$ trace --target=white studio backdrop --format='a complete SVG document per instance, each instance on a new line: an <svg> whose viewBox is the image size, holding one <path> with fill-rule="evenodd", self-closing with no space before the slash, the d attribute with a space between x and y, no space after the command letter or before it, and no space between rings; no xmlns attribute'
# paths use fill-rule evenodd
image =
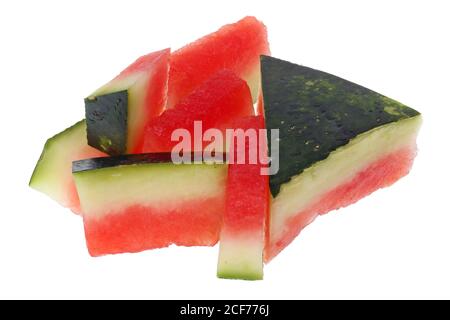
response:
<svg viewBox="0 0 450 320"><path fill-rule="evenodd" d="M449 3L444 1L259 1L73 1L3 1L0 5L0 101L2 106L0 180L2 210L0 208L0 298L156 298L215 299L384 298L450 298L450 259L449 158L450 80ZM85 248L82 219L28 187L28 181L46 139L82 118L84 113L83 98L140 55L166 47L177 48L228 23L236 21L246 15L255 15L267 25L273 56L332 73L394 98L423 112L424 122L419 138L419 154L411 174L388 189L381 190L352 206L321 217L303 231L293 244L265 268L265 280L256 282L218 280L215 276L218 248L172 248L91 259Z"/></svg>

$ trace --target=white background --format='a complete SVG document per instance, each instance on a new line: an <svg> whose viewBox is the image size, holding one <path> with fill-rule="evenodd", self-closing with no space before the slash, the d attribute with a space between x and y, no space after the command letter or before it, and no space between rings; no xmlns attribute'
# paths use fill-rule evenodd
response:
<svg viewBox="0 0 450 320"><path fill-rule="evenodd" d="M1 105L0 208L0 298L357 298L450 298L450 230L449 189L450 53L450 9L447 1L329 1L227 1L85 1L64 2L60 1L0 1L0 101ZM83 98L140 55L170 46L175 49L227 23L233 22L248 14L255 15L267 24L273 56L327 71L366 86L420 110L424 116L424 124L419 139L420 152L411 174L392 187L378 192L350 207L319 218L310 226L279 256L265 268L265 281L255 282L218 280L215 276L218 248L174 248L99 258L90 258L85 246L82 219L27 186L28 181L46 139L83 117Z"/></svg>

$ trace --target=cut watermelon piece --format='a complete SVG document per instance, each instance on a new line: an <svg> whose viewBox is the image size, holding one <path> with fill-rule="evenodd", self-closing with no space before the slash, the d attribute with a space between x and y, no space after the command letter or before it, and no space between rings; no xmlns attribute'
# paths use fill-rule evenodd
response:
<svg viewBox="0 0 450 320"><path fill-rule="evenodd" d="M201 121L202 132L212 128L223 130L231 127L232 122L241 117L253 115L254 111L250 93L248 86L245 81L239 78L232 72L228 70L223 70L218 72L190 94L173 108L165 111L162 115L152 120L147 127L145 133L144 144L142 152L170 152L180 142L171 140L172 133L177 129L185 129L189 132L191 139L190 143L191 149L187 148L183 151L201 151L209 142L205 142L197 147L194 141L195 134L194 129L195 121Z"/></svg>
<svg viewBox="0 0 450 320"><path fill-rule="evenodd" d="M85 99L88 144L100 150L111 155L137 152L142 144L143 131L148 121L161 113L166 103L168 71L169 67L168 62L170 54L170 48L142 56L121 72L118 76Z"/></svg>
<svg viewBox="0 0 450 320"><path fill-rule="evenodd" d="M174 52L171 57L171 63L169 75L168 96L167 108L172 108L198 86L218 71L222 69L230 69L240 77L246 80L251 90L253 101L257 98L260 81L260 64L259 60L260 54L270 54L266 28L260 21L253 17L247 17L237 22L224 26L217 31L202 38Z"/></svg>
<svg viewBox="0 0 450 320"><path fill-rule="evenodd" d="M88 252L93 256L130 252L166 247L172 244L184 246L214 246L219 238L220 227L225 205L225 188L227 173L227 165L213 162L208 158L201 164L172 164L170 153L156 153L91 159L74 162L73 172L82 208Z"/></svg>
<svg viewBox="0 0 450 320"><path fill-rule="evenodd" d="M279 172L269 178L272 197L269 241L265 257L267 261L273 258L295 238L301 230L318 215L350 204L380 188L390 185L409 172L416 153L416 138L421 122L421 115L416 111L400 103L353 83L326 73L263 55L261 64L262 70L262 89L267 129L279 129Z"/></svg>
<svg viewBox="0 0 450 320"><path fill-rule="evenodd" d="M38 160L29 184L32 188L49 196L63 206L69 208L76 213L80 213L79 201L72 175L72 161L88 158L107 156L105 154L91 147L87 144L86 133L86 122L83 120L68 128L62 132L47 140L39 160Z"/></svg>
<svg viewBox="0 0 450 320"><path fill-rule="evenodd" d="M261 170L266 162L259 160L253 164L249 161L249 152L254 152L258 155L262 153L267 154L266 141L259 140L260 134L259 130L264 128L264 120L262 116L241 119L235 123L234 128L244 130L248 137L252 136L248 129L254 130L257 144L251 144L247 138L245 142L245 148L241 149L245 152L245 163L236 163L240 150L237 146L238 139L234 138L234 163L229 163L226 193L226 208L220 238L220 249L217 275L221 278L252 280L263 279L263 259L265 224L269 202L269 196L268 175L262 175ZM263 149L258 151L258 146Z"/></svg>

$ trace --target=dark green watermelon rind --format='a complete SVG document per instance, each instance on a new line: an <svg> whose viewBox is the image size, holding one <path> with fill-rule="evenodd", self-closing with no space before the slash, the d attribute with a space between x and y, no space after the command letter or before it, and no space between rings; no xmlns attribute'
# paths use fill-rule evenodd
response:
<svg viewBox="0 0 450 320"><path fill-rule="evenodd" d="M126 165L135 165L157 163L172 163L172 154L169 152L159 152L157 153L133 154L108 157L101 157L74 161L72 165L72 173L76 173L86 171L108 168ZM202 159L202 163L215 164L221 164L226 162L227 158L227 153L219 153L215 154L211 157L205 156L200 152L190 152L190 159Z"/></svg>
<svg viewBox="0 0 450 320"><path fill-rule="evenodd" d="M270 176L270 189L274 198L280 191L281 186L317 162L325 159L338 148L347 144L358 135L380 126L390 123L420 115L417 111L398 102L373 91L351 82L327 73L302 66L268 56L261 56L262 87L267 129L279 129L279 170L277 174ZM269 153L271 150L271 139L269 139Z"/></svg>
<svg viewBox="0 0 450 320"><path fill-rule="evenodd" d="M93 97L89 97L85 99L85 111L87 123L87 139L89 145L97 149L110 155L117 155L126 153L127 148L128 108L128 90L123 90Z"/></svg>

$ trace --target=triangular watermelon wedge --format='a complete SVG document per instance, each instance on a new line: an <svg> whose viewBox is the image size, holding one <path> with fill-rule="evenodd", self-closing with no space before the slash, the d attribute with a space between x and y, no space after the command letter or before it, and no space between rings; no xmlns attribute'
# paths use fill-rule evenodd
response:
<svg viewBox="0 0 450 320"><path fill-rule="evenodd" d="M267 30L263 23L259 21L254 17L248 16L235 23L223 26L217 31L201 38L189 44L174 52L171 56L171 64L169 76L167 109L173 107L203 82L222 69L229 69L248 82L254 102L256 101L260 84L260 65L259 58L262 54L266 55L270 54L269 44L267 38Z"/></svg>
<svg viewBox="0 0 450 320"><path fill-rule="evenodd" d="M267 129L279 129L279 172L269 178L272 197L269 243L266 249L266 260L272 259L295 238L304 227L314 220L317 216L353 203L376 190L390 185L409 172L416 153L416 138L421 122L420 113L396 101L356 84L330 74L264 55L261 60L263 99Z"/></svg>

